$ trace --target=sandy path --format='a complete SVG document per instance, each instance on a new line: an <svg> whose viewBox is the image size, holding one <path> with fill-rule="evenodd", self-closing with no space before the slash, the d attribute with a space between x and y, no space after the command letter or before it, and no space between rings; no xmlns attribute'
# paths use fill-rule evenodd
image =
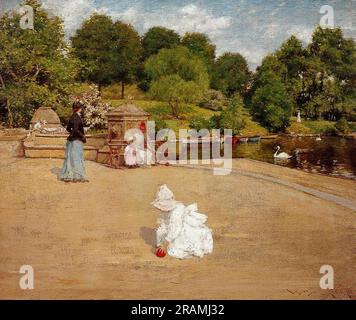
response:
<svg viewBox="0 0 356 320"><path fill-rule="evenodd" d="M354 201L356 201L356 186L355 188L356 181L328 176L320 174L312 174L304 172L303 171L261 162L247 159L241 159L233 162L233 168L239 170L250 172L260 173L272 177L281 178L286 181L299 184L306 187L312 188L329 193Z"/></svg>
<svg viewBox="0 0 356 320"><path fill-rule="evenodd" d="M291 178L285 174L276 175L276 174L265 173L265 171L255 170L254 165L249 165L249 170L241 169L237 169L236 166L229 171L229 174L232 174L236 176L244 176L256 179L262 182L264 181L273 183L285 187L289 188L295 191L303 192L309 195L311 195L323 200L337 204L356 212L356 201L349 199L342 194L339 189L333 190L328 190L328 192L321 191L323 188L319 185L314 183L314 188L307 186L306 179L297 179L298 183L294 182L296 179ZM195 165L190 164L186 165L176 165L179 167L195 169L205 170L209 172L214 172L213 167L204 165ZM351 192L348 192L348 196L354 192L351 188ZM314 178L318 178L316 175Z"/></svg>
<svg viewBox="0 0 356 320"><path fill-rule="evenodd" d="M87 184L65 184L57 180L56 174L61 166L62 160L14 159L2 162L0 190L0 298L64 298L127 299L131 298L154 299L158 298L189 299L194 298L209 299L284 298L288 299L351 298L355 287L353 251L353 238L355 223L355 211L272 182L262 181L252 177L231 175L219 178L206 171L162 166L153 168L129 170L113 170L94 163L86 163L91 182ZM214 230L214 253L202 259L178 260L171 258L158 259L151 253L157 212L150 205L158 186L167 182L178 198L187 204L197 201L201 211L209 215L208 225ZM23 291L18 287L20 265L31 264L35 270L35 291ZM335 291L321 290L319 286L319 268L325 264L333 265L335 272ZM338 193L342 188L351 195L348 181L338 180ZM320 187L320 177L308 174L308 183ZM244 169L258 172L264 164L250 162L250 167ZM248 160L237 160L233 166L248 166ZM295 180L299 172L292 170ZM271 172L268 164L264 171ZM305 180L302 172L298 179Z"/></svg>

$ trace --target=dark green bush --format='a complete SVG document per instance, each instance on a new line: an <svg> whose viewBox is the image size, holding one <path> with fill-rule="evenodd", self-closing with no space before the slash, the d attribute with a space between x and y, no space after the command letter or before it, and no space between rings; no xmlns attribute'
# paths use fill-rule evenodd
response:
<svg viewBox="0 0 356 320"><path fill-rule="evenodd" d="M214 90L209 90L204 98L199 104L200 107L211 110L215 111L219 111L223 110L226 106L227 105L227 101L225 97L220 91Z"/></svg>
<svg viewBox="0 0 356 320"><path fill-rule="evenodd" d="M344 118L342 118L336 122L335 127L337 131L341 133L346 134L350 132L350 127L346 119Z"/></svg>
<svg viewBox="0 0 356 320"><path fill-rule="evenodd" d="M190 121L189 126L192 129L194 129L198 131L202 129L210 129L210 124L209 119L207 119L201 116L197 115L193 117L192 117Z"/></svg>

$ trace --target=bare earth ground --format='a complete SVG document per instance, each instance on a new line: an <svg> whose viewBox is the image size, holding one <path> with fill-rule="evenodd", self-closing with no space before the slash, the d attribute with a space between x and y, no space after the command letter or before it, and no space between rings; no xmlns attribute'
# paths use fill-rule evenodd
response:
<svg viewBox="0 0 356 320"><path fill-rule="evenodd" d="M113 170L92 162L86 162L90 184L65 184L56 179L63 161L47 159L27 159L10 157L11 144L0 143L0 256L0 299L168 299L349 299L355 298L355 262L354 255L355 211L333 202L322 199L280 184L236 173L225 176L216 176L205 170L161 166L128 170ZM154 233L158 212L150 206L159 185L168 183L178 199L186 204L197 202L201 212L208 214L208 224L214 234L214 253L201 259L178 260L170 257L159 259L153 253ZM356 182L310 174L249 160L234 160L234 169L263 174L325 192L356 202ZM19 288L19 270L22 265L32 265L35 272L35 289L24 291ZM326 264L333 266L335 273L335 290L320 290L320 267Z"/></svg>

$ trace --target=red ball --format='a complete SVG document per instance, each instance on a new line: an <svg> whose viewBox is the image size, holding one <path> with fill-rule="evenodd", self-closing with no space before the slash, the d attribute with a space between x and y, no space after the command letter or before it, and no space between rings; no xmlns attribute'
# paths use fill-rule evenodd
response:
<svg viewBox="0 0 356 320"><path fill-rule="evenodd" d="M156 251L156 256L162 258L166 256L166 252L161 248L158 248Z"/></svg>

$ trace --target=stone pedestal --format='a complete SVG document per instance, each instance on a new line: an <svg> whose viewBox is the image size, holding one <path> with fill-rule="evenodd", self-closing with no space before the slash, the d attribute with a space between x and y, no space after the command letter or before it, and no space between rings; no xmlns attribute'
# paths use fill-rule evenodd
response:
<svg viewBox="0 0 356 320"><path fill-rule="evenodd" d="M107 145L106 149L109 153L110 158L110 148L119 154L118 161L118 166L124 165L124 151L128 143L125 140L125 133L130 129L138 129L144 132L147 127L147 122L150 114L144 111L131 103L126 104L122 105L111 112L107 113L108 123L108 132Z"/></svg>
<svg viewBox="0 0 356 320"><path fill-rule="evenodd" d="M41 124L41 126L45 128L56 129L60 130L64 128L61 124L59 116L57 114L52 108L48 107L41 107L36 110L36 111L33 116L30 125L30 130L33 130L34 128L37 123Z"/></svg>

